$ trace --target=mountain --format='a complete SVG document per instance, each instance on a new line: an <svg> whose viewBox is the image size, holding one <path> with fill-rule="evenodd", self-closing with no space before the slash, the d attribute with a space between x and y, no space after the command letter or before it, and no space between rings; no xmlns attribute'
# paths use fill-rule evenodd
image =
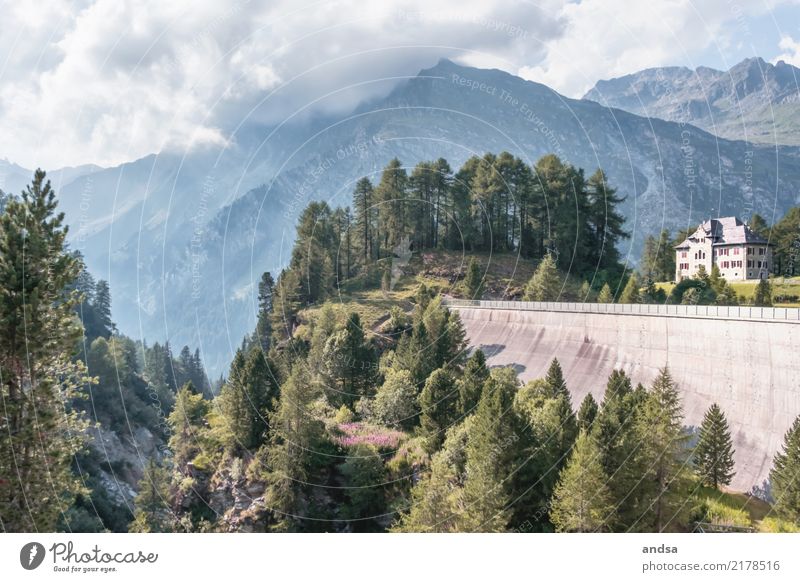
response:
<svg viewBox="0 0 800 582"><path fill-rule="evenodd" d="M34 171L22 167L4 158L0 163L0 189L8 194L19 194L30 182ZM84 175L90 174L102 170L101 167L91 164L74 167L67 167L46 171L53 186L57 191Z"/></svg>
<svg viewBox="0 0 800 582"><path fill-rule="evenodd" d="M456 170L469 156L507 150L532 163L549 152L590 172L600 166L626 201L622 207L632 237L620 251L634 262L647 235L665 228L675 231L717 214L746 217L753 212L776 218L797 202L800 189L800 148L770 147L723 140L693 126L642 117L590 101L569 99L545 86L500 71L466 67L444 60L398 85L384 97L361 105L349 115L270 127L245 125L225 148L196 150L184 154L164 153L78 177L60 190L60 202L73 226L71 243L83 252L95 277L110 280L114 317L121 330L136 338L200 346L207 368L214 375L224 371L241 339L255 324L257 282L264 269L276 272L288 262L297 217L309 200L326 199L333 205L348 205L355 181L366 174L377 182L383 165L396 156L410 169L419 161L445 157Z"/></svg>
<svg viewBox="0 0 800 582"><path fill-rule="evenodd" d="M610 80L601 80L583 97L610 107L615 107L639 115L695 125L721 137L765 144L800 145L800 69L781 61L774 65L759 58L749 58L725 71L700 66L694 70L684 67L653 68Z"/></svg>

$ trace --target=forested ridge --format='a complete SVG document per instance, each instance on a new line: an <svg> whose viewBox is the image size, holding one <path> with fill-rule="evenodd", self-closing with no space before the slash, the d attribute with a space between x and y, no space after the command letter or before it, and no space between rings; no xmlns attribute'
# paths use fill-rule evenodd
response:
<svg viewBox="0 0 800 582"><path fill-rule="evenodd" d="M523 293L532 298L548 297L561 273L577 273L576 291L602 295L622 286L632 301L644 292L620 263L614 244L626 235L614 210L614 193L600 172L585 181L583 172L547 155L533 171L509 155L473 158L454 174L443 160L417 166L410 175L394 160L374 187L366 178L356 185L351 209L332 209L322 202L311 203L302 214L289 266L276 277L264 272L258 288L258 322L237 351L226 377L212 386L202 370L201 354L186 347L175 358L169 345L137 343L117 333L111 320L109 286L94 281L65 243L66 227L41 171L21 197L7 200L0 222L0 277L4 282L0 339L3 414L0 420L0 522L4 531L100 530L157 531L444 531L687 531L693 523L747 518L747 507L732 508L721 491L736 470L724 403L712 406L695 434L685 429L678 387L665 368L650 386L634 385L622 370L607 378L602 401L572 402L560 363L554 358L545 377L521 384L512 368L489 368L482 350L469 350L458 314L444 307L439 289L415 283L407 310L395 305L380 322L363 323L358 313L336 308L341 295L361 288L388 291L403 279L394 262L407 253L433 249L514 252L537 266ZM800 418L788 433L771 475L773 505L762 522L773 531L800 526ZM153 434L154 447L135 467L113 467L90 445L93 424L122 436L141 426ZM87 477L80 467L95 464L95 475L134 472L139 479L131 504L109 497L107 483ZM480 296L484 282L474 260L455 284L463 295ZM545 190L552 205L536 202Z"/></svg>

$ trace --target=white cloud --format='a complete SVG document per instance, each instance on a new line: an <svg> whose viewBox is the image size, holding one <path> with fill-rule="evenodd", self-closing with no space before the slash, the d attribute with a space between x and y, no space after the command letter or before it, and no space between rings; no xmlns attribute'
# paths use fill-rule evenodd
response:
<svg viewBox="0 0 800 582"><path fill-rule="evenodd" d="M795 40L791 36L783 35L779 43L779 48L783 51L779 56L774 59L774 63L781 60L800 68L800 40Z"/></svg>
<svg viewBox="0 0 800 582"><path fill-rule="evenodd" d="M169 145L182 148L205 143L225 143L241 121L276 123L299 111L337 114L351 109L361 100L386 92L401 76L412 75L444 56L477 66L493 66L543 82L574 96L581 93L598 79L683 60L714 42L727 43L724 24L732 18L731 0L704 1L702 11L690 3L673 0L658 3L611 0L512 2L504 0L396 0L368 3L358 0L234 0L230 3L190 0L81 0L45 0L33 11L24 3L0 0L5 27L0 43L0 133L6 137L0 155L27 166L54 167L92 162L107 165L141 157Z"/></svg>
<svg viewBox="0 0 800 582"><path fill-rule="evenodd" d="M683 64L695 66L708 64L694 61L698 55L709 50L720 54L722 62L729 48L750 34L749 23L752 17L766 13L791 0L766 0L762 2L738 2L734 0L670 0L658 2L631 2L627 0L584 0L579 3L568 3L563 6L560 15L567 22L564 34L549 44L546 58L540 63L524 68L521 72L522 76L545 83L570 96L580 97L599 79L617 77L646 68Z"/></svg>

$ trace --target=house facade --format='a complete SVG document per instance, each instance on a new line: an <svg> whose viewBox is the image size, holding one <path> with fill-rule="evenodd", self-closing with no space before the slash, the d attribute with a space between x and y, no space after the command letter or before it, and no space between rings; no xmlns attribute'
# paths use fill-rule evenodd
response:
<svg viewBox="0 0 800 582"><path fill-rule="evenodd" d="M705 221L686 240L674 247L676 252L676 267L675 282L680 281L685 278L695 276L702 264L710 275L713 264L718 266L721 276L728 280L745 280L767 278L772 265L771 243L751 230L746 224L736 217L727 217Z"/></svg>

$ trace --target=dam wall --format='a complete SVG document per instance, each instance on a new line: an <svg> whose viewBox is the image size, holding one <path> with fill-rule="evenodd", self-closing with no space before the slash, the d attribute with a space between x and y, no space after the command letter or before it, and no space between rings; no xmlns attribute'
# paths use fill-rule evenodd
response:
<svg viewBox="0 0 800 582"><path fill-rule="evenodd" d="M491 366L513 365L523 381L544 376L552 358L559 358L576 409L589 391L601 402L607 378L614 369L623 369L634 381L649 386L661 368L668 367L681 392L686 426L699 427L706 409L716 401L728 417L735 451L736 473L730 487L743 492L766 485L775 452L781 447L785 433L800 412L800 310L736 307L618 305L506 302L447 301L448 305L459 312L472 347L483 349Z"/></svg>

